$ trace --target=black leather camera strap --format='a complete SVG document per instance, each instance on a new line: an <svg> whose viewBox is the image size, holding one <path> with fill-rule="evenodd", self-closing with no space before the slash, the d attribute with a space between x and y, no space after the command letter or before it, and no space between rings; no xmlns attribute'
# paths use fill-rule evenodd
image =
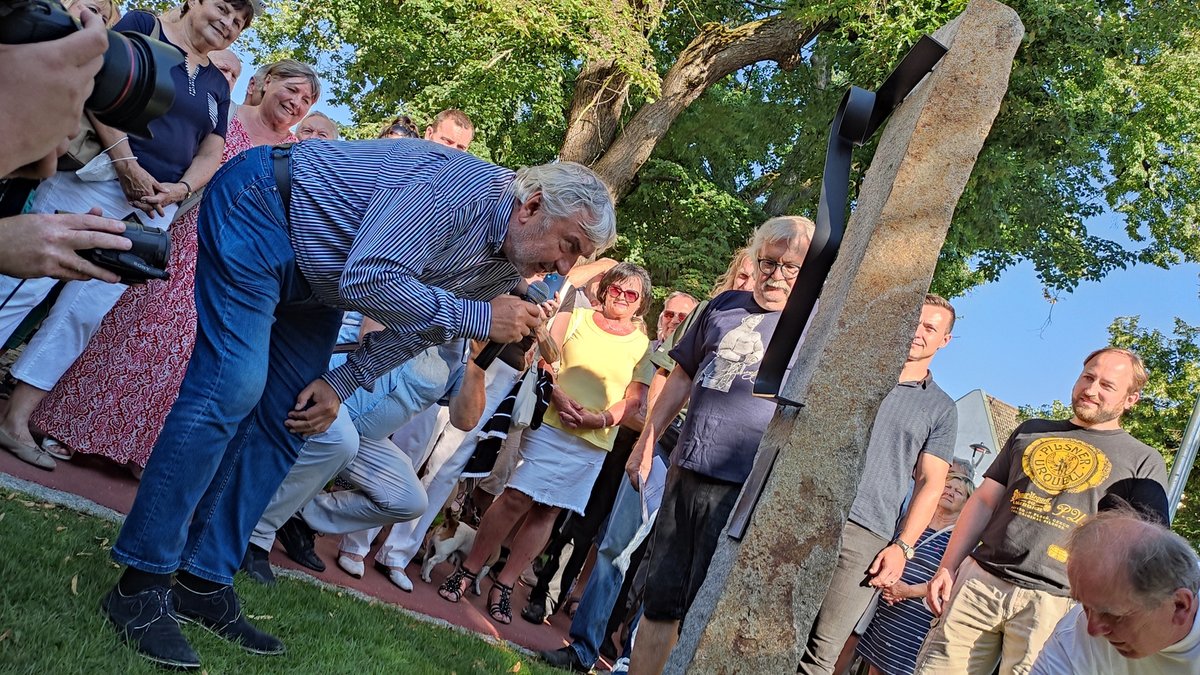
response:
<svg viewBox="0 0 1200 675"><path fill-rule="evenodd" d="M273 146L271 153L274 177L284 210L285 217L290 218L291 172L290 163L292 143Z"/></svg>

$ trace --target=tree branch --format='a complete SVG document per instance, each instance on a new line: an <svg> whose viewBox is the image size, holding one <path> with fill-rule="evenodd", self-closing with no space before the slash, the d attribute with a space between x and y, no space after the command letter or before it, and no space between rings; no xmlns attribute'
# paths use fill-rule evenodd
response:
<svg viewBox="0 0 1200 675"><path fill-rule="evenodd" d="M683 51L664 77L660 97L639 109L593 168L604 178L619 200L627 194L637 173L678 116L708 88L730 74L748 65L762 61L775 61L784 71L793 68L801 62L800 49L830 23L807 24L788 16L779 15L731 28L718 24L707 24Z"/></svg>

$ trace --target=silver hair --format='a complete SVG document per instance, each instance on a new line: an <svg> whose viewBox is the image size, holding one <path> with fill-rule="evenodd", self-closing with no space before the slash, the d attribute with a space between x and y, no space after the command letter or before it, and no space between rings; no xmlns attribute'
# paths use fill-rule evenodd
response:
<svg viewBox="0 0 1200 675"><path fill-rule="evenodd" d="M680 297L686 298L690 300L694 303L699 304L699 301L695 297L688 293L681 291L673 291L667 295L663 302L664 307L670 301L675 298Z"/></svg>
<svg viewBox="0 0 1200 675"><path fill-rule="evenodd" d="M337 123L325 113L318 111L311 111L301 120L301 124L305 121L312 117L317 117L325 119L333 126L335 135L333 140L336 140L340 138L340 130Z"/></svg>
<svg viewBox="0 0 1200 675"><path fill-rule="evenodd" d="M1076 549L1087 547L1087 552L1111 551L1115 557L1114 572L1124 575L1134 596L1144 607L1154 608L1181 588L1200 596L1200 558L1185 539L1153 519L1129 506L1096 514L1083 523L1071 534L1069 546L1070 556L1074 557ZM1139 524L1137 536L1114 536L1113 528ZM1114 542L1124 540L1124 551L1114 551Z"/></svg>
<svg viewBox="0 0 1200 675"><path fill-rule="evenodd" d="M265 79L268 72L274 64L272 63L268 63L258 68L252 76L251 78L256 92L261 95L265 87Z"/></svg>
<svg viewBox="0 0 1200 675"><path fill-rule="evenodd" d="M517 171L513 186L516 199L523 203L537 193L541 193L544 207L548 215L557 218L571 217L581 210L586 211L587 217L580 224L589 240L596 248L597 255L613 245L616 239L616 222L612 196L607 186L592 170L574 162L557 162L536 166L523 168Z"/></svg>
<svg viewBox="0 0 1200 675"><path fill-rule="evenodd" d="M800 216L778 216L770 219L761 224L754 233L750 248L751 255L756 259L761 253L762 248L769 244L781 241L793 242L803 241L806 245L810 242L815 230L815 224L807 218Z"/></svg>

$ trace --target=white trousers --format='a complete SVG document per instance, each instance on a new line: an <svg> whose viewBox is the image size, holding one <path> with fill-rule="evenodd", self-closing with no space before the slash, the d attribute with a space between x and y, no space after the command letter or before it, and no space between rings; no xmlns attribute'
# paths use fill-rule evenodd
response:
<svg viewBox="0 0 1200 675"><path fill-rule="evenodd" d="M117 302L128 286L95 280L67 282L49 314L12 369L14 378L48 392L82 353L104 317ZM57 211L83 213L98 206L106 217L123 218L133 211L117 181L97 182L80 181L72 172L59 172L39 185L31 209L35 213L53 213ZM57 282L49 278L22 280L0 275L0 342L7 341L24 317L46 297ZM165 207L166 216L153 218L139 211L139 219L148 225L166 229L175 215L176 205Z"/></svg>
<svg viewBox="0 0 1200 675"><path fill-rule="evenodd" d="M420 481L425 490L428 504L434 505L419 518L395 525L375 558L385 566L403 569L411 561L438 512L454 489L461 474L474 451L479 431L490 418L501 401L517 382L520 372L498 359L485 372L486 404L479 422L474 429L465 432L448 425L429 455L425 475ZM340 546L342 551L365 557L380 529L372 529L348 534L342 538Z"/></svg>

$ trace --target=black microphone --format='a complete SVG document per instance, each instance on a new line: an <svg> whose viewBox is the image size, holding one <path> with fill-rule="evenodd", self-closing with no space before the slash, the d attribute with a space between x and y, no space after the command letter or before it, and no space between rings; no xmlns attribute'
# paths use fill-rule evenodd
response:
<svg viewBox="0 0 1200 675"><path fill-rule="evenodd" d="M548 285L544 282L539 280L529 284L524 294L514 291L513 294L527 301L536 305L551 299L553 295ZM509 343L489 341L474 359L475 364L482 369L486 370Z"/></svg>

